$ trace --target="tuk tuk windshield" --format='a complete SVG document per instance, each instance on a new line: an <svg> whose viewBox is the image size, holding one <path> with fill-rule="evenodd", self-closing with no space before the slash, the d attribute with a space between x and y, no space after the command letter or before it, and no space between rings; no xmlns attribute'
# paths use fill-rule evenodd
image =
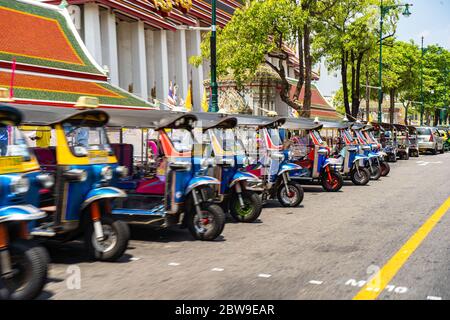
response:
<svg viewBox="0 0 450 320"><path fill-rule="evenodd" d="M279 131L279 129L275 129L271 128L273 129L268 129L268 132L273 144L276 146L280 146L283 144Z"/></svg>
<svg viewBox="0 0 450 320"><path fill-rule="evenodd" d="M354 139L352 135L349 131L350 130L345 130L341 131L343 132L343 137L345 141L346 145L353 144Z"/></svg>
<svg viewBox="0 0 450 320"><path fill-rule="evenodd" d="M67 141L68 145L71 149L75 156L81 157L86 156L91 152L104 152L108 155L112 155L112 149L110 145L104 127L77 126L69 123L64 123L63 126Z"/></svg>
<svg viewBox="0 0 450 320"><path fill-rule="evenodd" d="M370 143L377 143L374 137L372 132L365 131L364 133L365 137L369 144Z"/></svg>
<svg viewBox="0 0 450 320"><path fill-rule="evenodd" d="M30 155L27 143L22 133L17 127L11 126L0 126L0 157L21 157L23 161L30 161Z"/></svg>
<svg viewBox="0 0 450 320"><path fill-rule="evenodd" d="M325 143L322 139L321 135L320 134L317 130L313 130L312 129L311 134L316 141L317 139L318 144L321 145L325 145Z"/></svg>
<svg viewBox="0 0 450 320"><path fill-rule="evenodd" d="M237 143L235 135L233 129L214 129L213 133L223 151L228 152L235 154L244 154L245 150L242 144L238 143Z"/></svg>
<svg viewBox="0 0 450 320"><path fill-rule="evenodd" d="M355 131L356 137L357 137L360 144L365 144L369 143L365 138L362 132L358 130Z"/></svg>
<svg viewBox="0 0 450 320"><path fill-rule="evenodd" d="M191 152L193 148L194 140L192 133L188 130L184 129L167 129L167 134L177 152Z"/></svg>

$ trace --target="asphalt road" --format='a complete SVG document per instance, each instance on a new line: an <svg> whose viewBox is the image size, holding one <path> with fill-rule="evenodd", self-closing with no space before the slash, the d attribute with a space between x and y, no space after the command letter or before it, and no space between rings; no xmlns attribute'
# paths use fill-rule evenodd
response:
<svg viewBox="0 0 450 320"><path fill-rule="evenodd" d="M450 196L450 153L435 156L427 155L392 164L390 175L363 187L355 186L348 180L340 193L325 193L319 186L305 187L305 198L300 208L281 208L274 201L264 209L259 222L252 224L227 223L222 238L212 242L193 241L186 229L157 230L141 227L132 227L132 239L126 256L118 263L87 262L78 243L51 248L52 261L49 281L40 299L352 299L360 290L365 281L388 261L418 229ZM380 294L379 299L450 299L450 210L448 211Z"/></svg>

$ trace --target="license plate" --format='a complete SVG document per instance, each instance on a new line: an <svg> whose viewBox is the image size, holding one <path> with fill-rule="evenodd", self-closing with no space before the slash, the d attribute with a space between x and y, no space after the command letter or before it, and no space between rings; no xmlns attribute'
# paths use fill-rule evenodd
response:
<svg viewBox="0 0 450 320"><path fill-rule="evenodd" d="M107 162L108 158L108 152L103 150L91 150L88 152L88 156L90 163L103 163Z"/></svg>
<svg viewBox="0 0 450 320"><path fill-rule="evenodd" d="M18 156L9 156L7 157L0 157L0 173L2 174L7 173L16 172L21 169L22 157Z"/></svg>

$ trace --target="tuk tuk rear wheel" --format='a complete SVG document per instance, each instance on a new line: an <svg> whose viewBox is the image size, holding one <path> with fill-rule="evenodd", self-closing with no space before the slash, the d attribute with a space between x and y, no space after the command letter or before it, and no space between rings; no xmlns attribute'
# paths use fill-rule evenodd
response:
<svg viewBox="0 0 450 320"><path fill-rule="evenodd" d="M18 239L11 242L8 247L11 259L12 268L14 273L10 278L0 278L0 299L17 300L28 300L36 298L41 292L47 280L48 265L50 260L46 249L29 240Z"/></svg>
<svg viewBox="0 0 450 320"><path fill-rule="evenodd" d="M89 218L85 232L85 245L90 258L95 260L112 262L117 260L122 257L128 246L128 242L130 237L130 233L129 226L124 222L119 220L115 221L112 217L108 216L102 215L101 219L101 223L103 230L105 239L103 242L96 239L93 222Z"/></svg>
<svg viewBox="0 0 450 320"><path fill-rule="evenodd" d="M198 240L209 241L215 240L222 232L224 228L225 222L225 216L224 212L221 207L215 204L208 203L204 203L202 206L202 210L201 215L197 213L194 206L190 212L187 221L187 225L188 229L194 238Z"/></svg>
<svg viewBox="0 0 450 320"><path fill-rule="evenodd" d="M295 207L299 206L302 201L304 196L304 192L302 187L300 184L293 182L295 181L290 181L289 180L288 185L289 190L286 190L286 187L284 183L280 183L282 184L278 187L277 193L277 197L280 203L283 207Z"/></svg>
<svg viewBox="0 0 450 320"><path fill-rule="evenodd" d="M336 192L340 190L342 188L343 184L343 178L341 174L340 173L333 170L330 170L329 175L330 173L331 179L333 181L329 181L328 177L328 173L324 170L322 173L321 181L323 189L328 192Z"/></svg>
<svg viewBox="0 0 450 320"><path fill-rule="evenodd" d="M352 182L356 185L365 185L369 182L370 178L370 173L368 169L363 167L360 167L358 170L354 169L351 172L351 178Z"/></svg>
<svg viewBox="0 0 450 320"><path fill-rule="evenodd" d="M390 171L390 167L388 163L386 162L381 162L380 164L381 172L381 176L383 176L383 177L388 175Z"/></svg>
<svg viewBox="0 0 450 320"><path fill-rule="evenodd" d="M230 203L230 213L235 220L239 222L243 222L248 223L254 222L260 216L262 209L262 201L260 197L254 192L250 191L243 191L241 194L245 207L242 209L240 203L237 192L233 192Z"/></svg>

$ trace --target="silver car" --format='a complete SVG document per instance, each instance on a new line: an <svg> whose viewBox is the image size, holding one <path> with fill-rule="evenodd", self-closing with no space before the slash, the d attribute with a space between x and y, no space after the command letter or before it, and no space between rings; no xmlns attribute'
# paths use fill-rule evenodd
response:
<svg viewBox="0 0 450 320"><path fill-rule="evenodd" d="M436 152L444 153L444 144L443 137L435 127L417 127L417 135L419 150L419 152L431 151L433 155L438 153Z"/></svg>

